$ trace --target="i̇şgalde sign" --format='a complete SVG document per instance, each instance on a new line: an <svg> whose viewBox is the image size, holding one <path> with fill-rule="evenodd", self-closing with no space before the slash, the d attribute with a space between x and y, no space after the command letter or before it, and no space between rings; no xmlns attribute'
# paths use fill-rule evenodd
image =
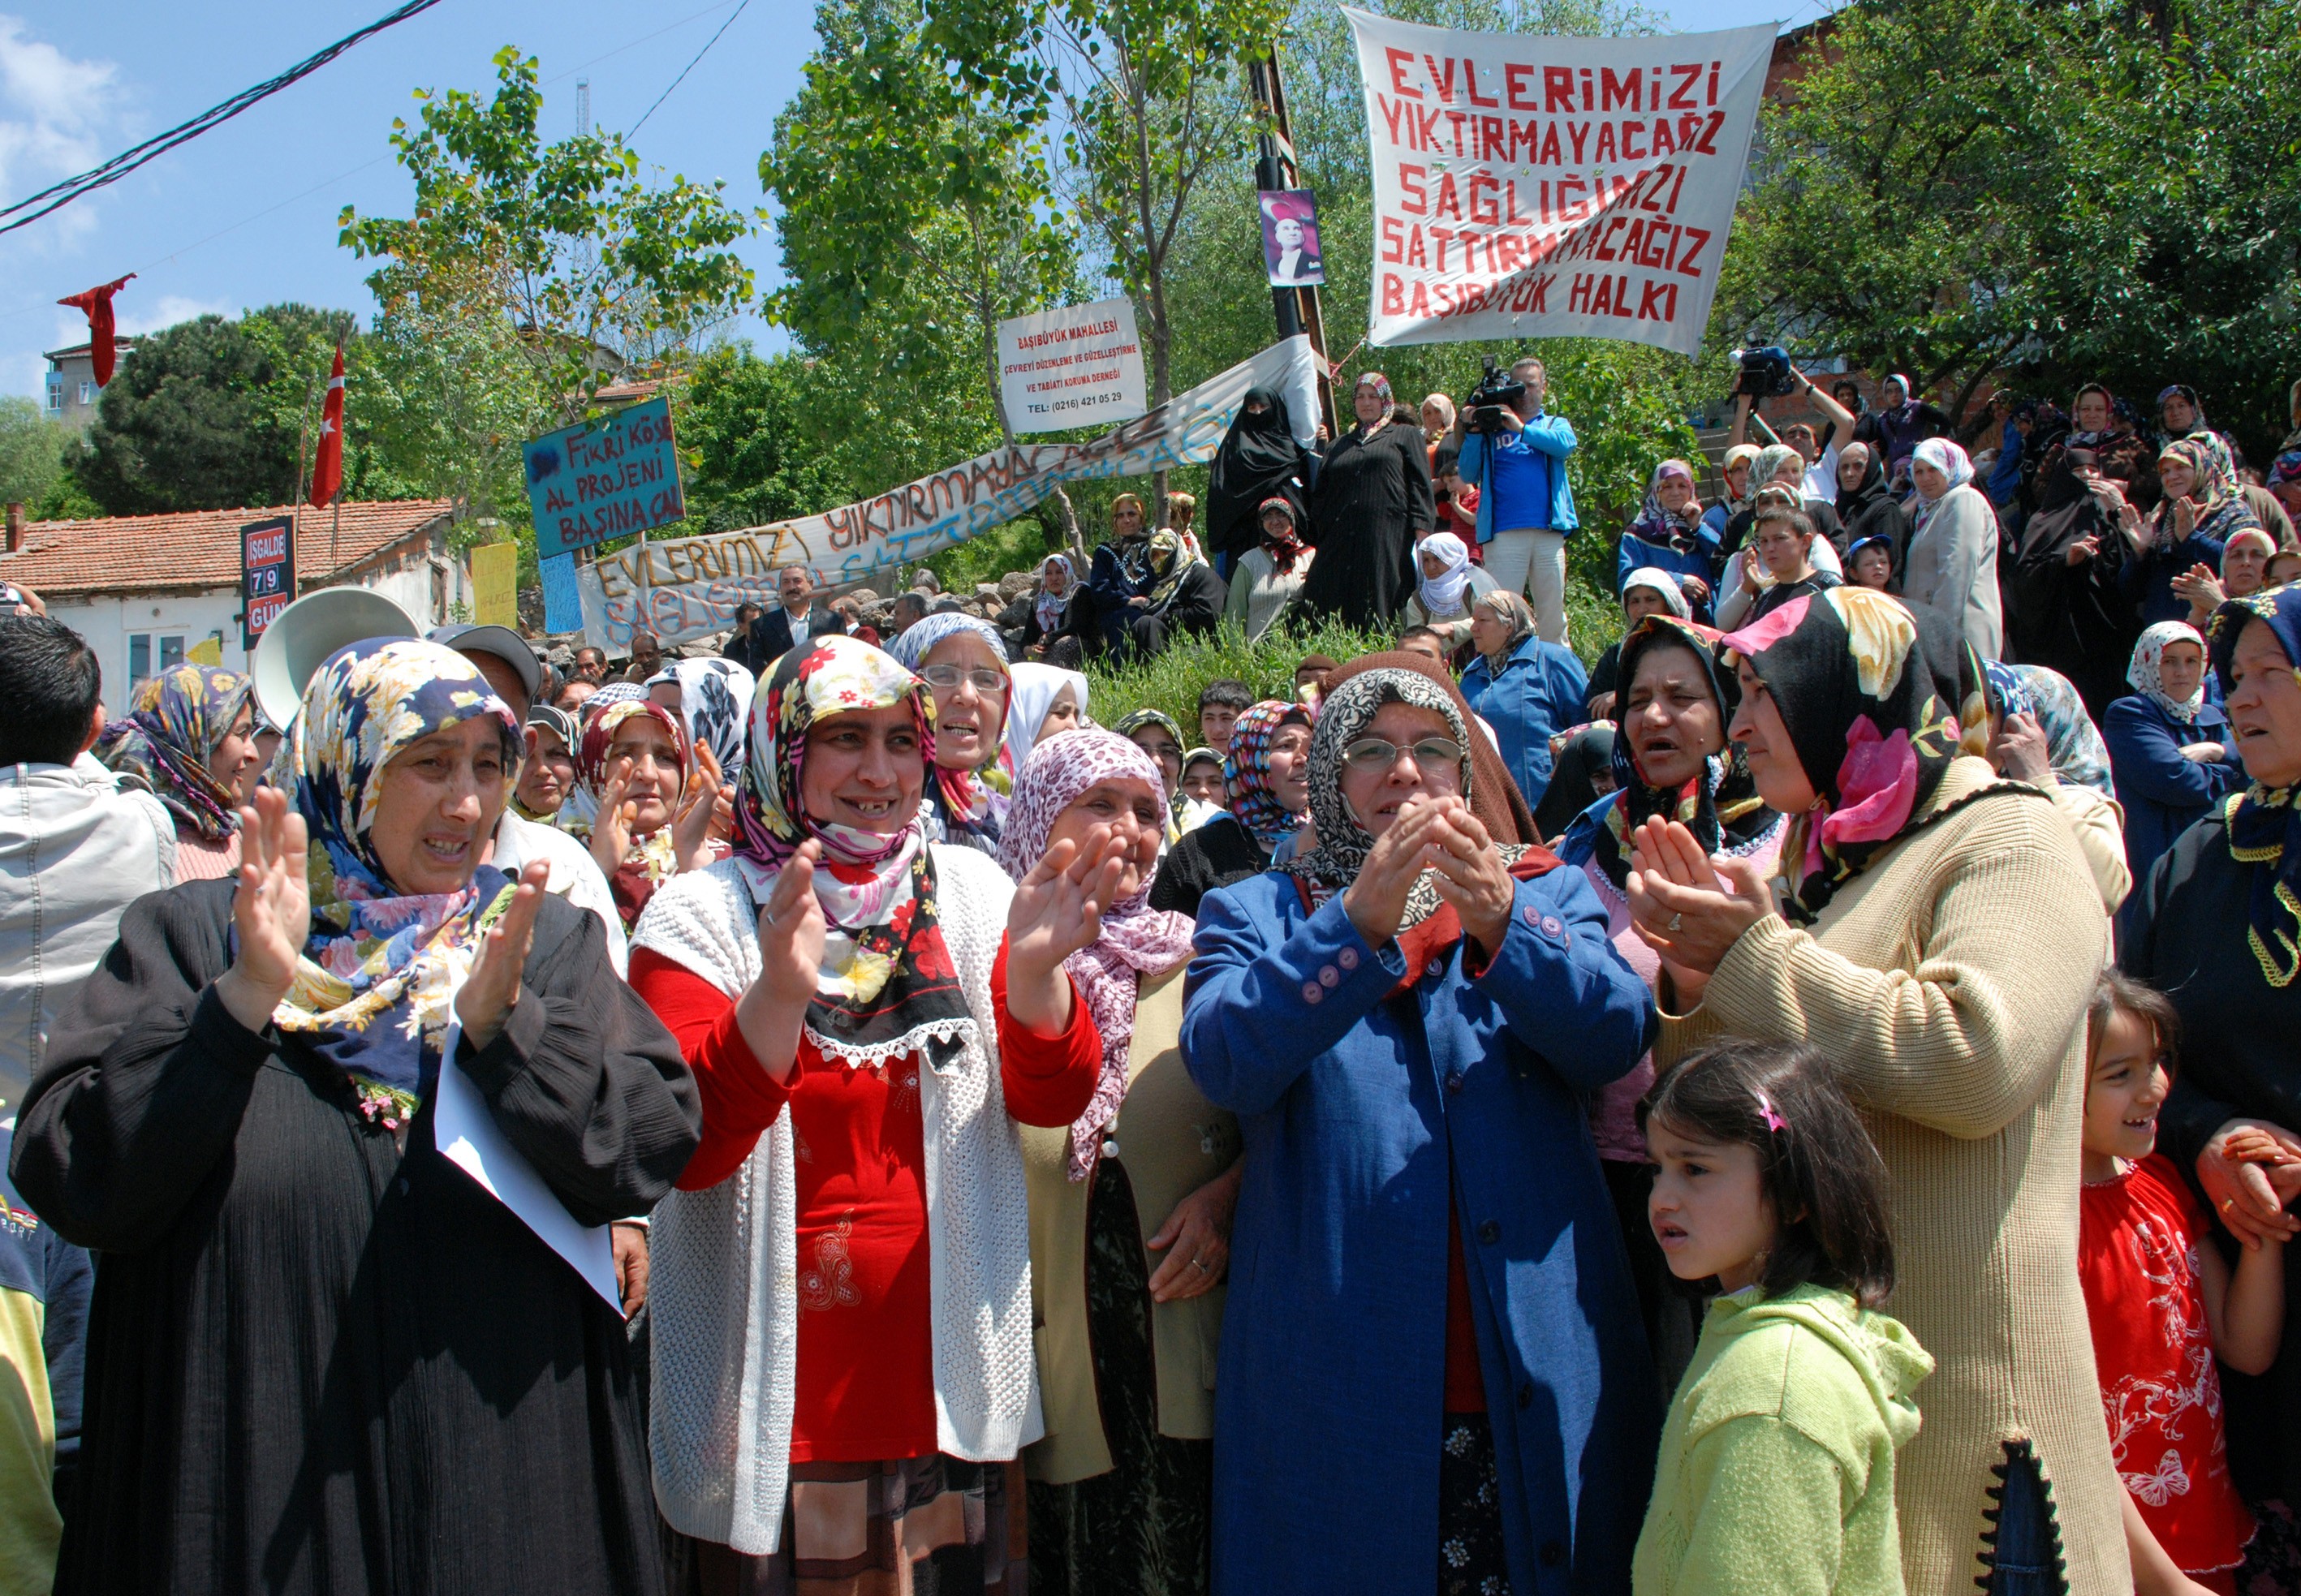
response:
<svg viewBox="0 0 2301 1596"><path fill-rule="evenodd" d="M1463 32L1398 21L1344 7L1359 51L1370 133L1375 221L1369 343L1383 346L1541 337L1611 337L1694 353L1706 325L1775 38L1771 24L1717 32L1607 38Z"/></svg>

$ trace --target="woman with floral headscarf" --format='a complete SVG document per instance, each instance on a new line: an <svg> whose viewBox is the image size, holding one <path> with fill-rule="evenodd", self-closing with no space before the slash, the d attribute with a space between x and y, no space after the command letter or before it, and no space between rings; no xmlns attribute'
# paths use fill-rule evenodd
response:
<svg viewBox="0 0 2301 1596"><path fill-rule="evenodd" d="M1203 1592L1211 1507L1212 1353L1218 1333L1231 1216L1238 1187L1236 1122L1198 1093L1179 1056L1183 968L1191 955L1192 921L1148 903L1167 808L1157 767L1124 737L1089 728L1042 743L1018 773L1000 863L1019 880L1058 841L1082 842L1100 826L1121 841L1125 865L1093 942L1065 961L1101 1036L1101 1071L1092 1101L1067 1128L1025 1128L1021 1136L1030 1195L1034 1318L1046 1437L1028 1450L1033 1588L1090 1596L1110 1591Z"/></svg>
<svg viewBox="0 0 2301 1596"><path fill-rule="evenodd" d="M1005 742L1013 692L1013 675L999 634L989 623L962 614L943 613L929 615L892 639L886 650L897 662L925 681L934 701L937 729L934 778L926 792L923 818L930 840L955 842L995 856L1008 798L991 781Z"/></svg>
<svg viewBox="0 0 2301 1596"><path fill-rule="evenodd" d="M1312 492L1308 544L1318 551L1301 601L1312 614L1333 615L1357 628L1387 628L1417 584L1413 545L1435 527L1435 505L1427 455L1416 430L1392 422L1393 389L1381 372L1361 373L1351 396L1357 425L1328 446Z"/></svg>
<svg viewBox="0 0 2301 1596"><path fill-rule="evenodd" d="M2127 675L2135 694L2113 701L2101 725L2109 749L2118 799L2124 811L2127 858L2135 882L2146 880L2149 867L2185 830L2242 784L2242 768L2228 717L2208 694L2205 639L2185 622L2167 621L2146 628L2134 651Z"/></svg>
<svg viewBox="0 0 2301 1596"><path fill-rule="evenodd" d="M700 779L707 773L692 763L684 724L678 713L643 697L613 702L588 716L576 760L577 788L596 806L591 822L569 821L565 828L588 838L593 860L608 881L624 930L632 928L653 891L673 875L709 862L715 802L699 779L690 791L690 769Z"/></svg>
<svg viewBox="0 0 2301 1596"><path fill-rule="evenodd" d="M2113 1466L2076 1272L2078 1149L2086 1077L2085 1015L2110 941L2095 879L2067 822L2036 789L2000 780L1986 760L1960 755L1960 723L1944 692L1979 692L1946 624L1937 634L1954 658L1930 658L1911 611L1886 594L1844 586L1793 601L1725 639L1742 695L1728 736L1742 744L1759 795L1790 820L1779 850L1782 898L1746 860L1711 857L1684 823L1654 816L1633 837L1628 890L1633 923L1661 960L1663 1034L1653 1057L1662 1068L1720 1033L1781 1042L1822 1038L1887 1166L1895 1205L1896 1314L1938 1362L1917 1396L1924 1427L1899 1456L1895 1487L1908 1588L1945 1592L1971 1578L1978 1556L2039 1567L2060 1556L2071 1592L2129 1592L2121 1524L2123 1488Z"/></svg>
<svg viewBox="0 0 2301 1596"><path fill-rule="evenodd" d="M285 761L295 791L259 790L241 814L244 861L237 881L195 882L130 906L115 947L59 1027L14 1133L13 1181L58 1234L105 1255L87 1328L86 1425L58 1577L82 1592L550 1590L607 1595L664 1591L635 1375L622 1314L522 1218L436 1148L435 1116L452 1085L468 1114L489 1117L546 1201L586 1227L649 1210L697 1145L695 1090L671 1038L613 974L597 918L548 895L541 860L514 881L479 861L511 787L519 727L473 665L444 646L379 639L339 650L308 684Z"/></svg>
<svg viewBox="0 0 2301 1596"><path fill-rule="evenodd" d="M177 882L234 876L239 862L238 811L260 771L252 729L256 712L248 677L218 668L186 664L153 677L138 688L130 716L106 724L93 750L96 757L128 785L139 786L156 796L175 821Z"/></svg>
<svg viewBox="0 0 2301 1596"><path fill-rule="evenodd" d="M1299 831L1308 806L1307 761L1313 716L1306 706L1265 699L1239 714L1223 765L1226 811L1184 834L1162 864L1153 886L1152 907L1195 916L1205 894L1270 868L1274 851Z"/></svg>
<svg viewBox="0 0 2301 1596"><path fill-rule="evenodd" d="M2209 623L2211 658L2236 731L2247 780L2172 843L2129 905L2120 951L2121 967L2166 994L2180 1015L2182 1067L2159 1115L2160 1148L2193 1176L2210 1209L2242 1245L2288 1243L2287 1310L2278 1360L2265 1376L2222 1374L2230 1471L2262 1526L2237 1589L2288 1589L2297 1559L2292 1505L2301 1502L2301 1393L2291 1375L2301 1365L2301 1316L2289 1308L2294 1285L2289 1243L2301 1226L2288 1210L2301 1166L2301 835L2294 798L2301 770L2301 588L2284 586L2225 603ZM2275 1160L2244 1149L2265 1131L2278 1144Z"/></svg>
<svg viewBox="0 0 2301 1596"><path fill-rule="evenodd" d="M699 1075L704 1141L654 1218L649 1308L657 1395L652 1431L657 1499L672 1527L698 1540L699 1584L707 1592L809 1589L811 1580L915 1578L941 1591L1007 1589L1008 1469L1038 1429L1028 1229L1019 1124L1068 1127L1088 1109L1105 1065L1100 1035L1063 963L1091 943L1125 870L1111 826L1052 844L1018 886L978 851L931 839L922 808L933 765L934 712L926 684L875 648L832 634L784 655L753 702L735 855L668 884L650 903L634 940L632 982L677 1036Z"/></svg>
<svg viewBox="0 0 2301 1596"><path fill-rule="evenodd" d="M2187 598L2174 589L2175 581L2199 564L2218 571L2227 541L2241 530L2259 527L2259 521L2238 488L2227 446L2214 433L2204 432L2167 444L2156 462L2163 498L2149 516L2129 515L2124 523L2131 550L2121 574L2121 590L2146 623L2181 619L2190 613Z"/></svg>
<svg viewBox="0 0 2301 1596"><path fill-rule="evenodd" d="M1962 448L1951 440L1936 438L1917 444L1909 467L1915 492L1911 538L1904 563L1902 592L1909 603L1932 608L1953 622L1981 660L1997 659L2003 652L2004 626L1998 581L1998 522L1987 496L1972 485L1973 469Z"/></svg>
<svg viewBox="0 0 2301 1596"><path fill-rule="evenodd" d="M1641 510L1625 530L1617 547L1617 592L1620 591L1633 572L1641 569L1658 569L1698 580L1704 600L1717 583L1723 559L1719 532L1710 526L1699 497L1692 466L1683 460L1665 459L1655 467Z"/></svg>
<svg viewBox="0 0 2301 1596"><path fill-rule="evenodd" d="M1024 650L1032 658L1042 658L1066 638L1075 637L1078 630L1072 621L1073 603L1080 585L1075 568L1068 554L1049 554L1040 565L1036 592L1025 592L999 615L998 624L1011 644Z"/></svg>
<svg viewBox="0 0 2301 1596"><path fill-rule="evenodd" d="M730 658L677 659L646 684L652 702L680 714L687 734L688 747L699 756L707 751L723 783L740 783L745 752L745 738L749 705L756 692L757 678L749 669Z"/></svg>
<svg viewBox="0 0 2301 1596"><path fill-rule="evenodd" d="M1562 1567L1592 1589L1624 1589L1659 1425L1657 1394L1586 1124L1584 1094L1627 1072L1646 1045L1651 999L1605 938L1603 911L1582 876L1522 839L1523 813L1476 744L1460 695L1394 654L1336 674L1313 736L1309 798L1318 842L1286 867L1209 894L1201 908L1183 1031L1184 1058L1207 1098L1239 1115L1246 1150L1216 1400L1216 1591L1230 1594L1427 1589L1539 1591Z"/></svg>

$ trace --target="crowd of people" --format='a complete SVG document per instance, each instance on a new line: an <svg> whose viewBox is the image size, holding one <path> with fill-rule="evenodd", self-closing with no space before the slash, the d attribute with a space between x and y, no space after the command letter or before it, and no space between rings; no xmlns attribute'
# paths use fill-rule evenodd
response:
<svg viewBox="0 0 2301 1596"><path fill-rule="evenodd" d="M722 1596L1398 1592L2275 1592L2301 1590L2301 1356L2282 1258L2301 1185L2301 585L2192 393L2168 389L2156 437L2098 388L2057 408L2000 402L2001 453L1974 462L1905 380L1812 396L1826 423L1729 449L1713 504L1688 462L1661 462L1617 561L1625 631L1587 674L1563 636L1571 432L1526 361L1505 403L1405 414L1370 375L1349 436L1306 451L1274 392L1251 394L1217 464L1203 556L1179 495L1159 529L1130 494L1084 576L1062 555L995 621L916 596L879 631L794 567L713 657L582 648L565 677L502 626L355 641L317 667L287 726L269 725L244 675L188 664L142 682L114 717L88 645L27 597L0 621L0 1592L560 1591ZM1154 706L1094 702L1083 656L1152 654L1226 614L1266 631L1297 604L1392 631L1385 652L1301 659L1291 683L1204 682L1190 728ZM2271 472L2270 505L2301 499L2301 434Z"/></svg>

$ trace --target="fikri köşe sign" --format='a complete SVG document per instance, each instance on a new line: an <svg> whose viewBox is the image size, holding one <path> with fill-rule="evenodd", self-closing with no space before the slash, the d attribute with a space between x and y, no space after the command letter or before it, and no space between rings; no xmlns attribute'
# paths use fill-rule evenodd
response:
<svg viewBox="0 0 2301 1596"><path fill-rule="evenodd" d="M560 430L524 444L525 467L539 557L548 557L681 521L685 514L667 399L658 397L625 408L600 420Z"/></svg>
<svg viewBox="0 0 2301 1596"><path fill-rule="evenodd" d="M1694 354L1705 329L1776 34L1772 24L1703 34L1586 38L1463 32L1394 21L1344 7L1358 45L1371 143L1375 219L1369 344L1384 346L1533 337L1612 337Z"/></svg>

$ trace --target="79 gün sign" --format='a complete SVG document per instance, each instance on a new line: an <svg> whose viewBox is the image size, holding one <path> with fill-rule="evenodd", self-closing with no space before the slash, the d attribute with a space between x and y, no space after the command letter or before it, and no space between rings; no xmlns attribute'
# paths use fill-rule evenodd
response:
<svg viewBox="0 0 2301 1596"><path fill-rule="evenodd" d="M658 397L625 408L598 422L562 429L524 445L526 473L539 558L546 558L680 521L685 514L667 399Z"/></svg>

